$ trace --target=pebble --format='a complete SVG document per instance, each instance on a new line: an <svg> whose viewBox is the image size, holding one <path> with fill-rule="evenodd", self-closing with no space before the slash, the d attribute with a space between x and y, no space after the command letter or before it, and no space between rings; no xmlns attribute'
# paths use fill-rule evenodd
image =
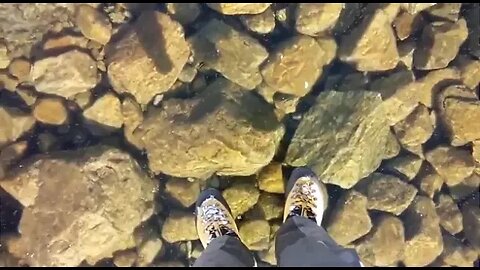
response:
<svg viewBox="0 0 480 270"><path fill-rule="evenodd" d="M199 3L166 3L166 8L168 13L171 17L179 22L183 25L187 25L195 21L201 13L201 7Z"/></svg>
<svg viewBox="0 0 480 270"><path fill-rule="evenodd" d="M37 121L47 124L56 125L60 125L65 124L68 120L68 111L65 106L63 100L60 98L39 98L36 103L33 110L33 115Z"/></svg>
<svg viewBox="0 0 480 270"><path fill-rule="evenodd" d="M23 58L17 58L13 60L12 60L8 68L10 74L14 76L21 82L27 81L29 79L30 75L31 68L31 64L27 59Z"/></svg>
<svg viewBox="0 0 480 270"><path fill-rule="evenodd" d="M102 13L93 7L89 5L82 4L77 7L76 11L75 22L84 36L105 45L109 41L112 34L112 26L110 22L106 16Z"/></svg>

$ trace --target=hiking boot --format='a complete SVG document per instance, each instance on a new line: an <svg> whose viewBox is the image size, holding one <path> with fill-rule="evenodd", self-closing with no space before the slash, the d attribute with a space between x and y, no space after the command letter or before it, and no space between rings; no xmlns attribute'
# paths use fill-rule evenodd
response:
<svg viewBox="0 0 480 270"><path fill-rule="evenodd" d="M200 195L196 203L196 227L201 242L204 248L215 238L225 235L233 236L239 238L238 228L237 227L228 205L220 192L212 188L210 188L203 191Z"/></svg>
<svg viewBox="0 0 480 270"><path fill-rule="evenodd" d="M324 212L328 205L328 194L325 185L321 183L313 171L305 167L300 167L295 169L294 169L287 183L286 192L286 201L284 209L284 223L287 218L294 216L301 216L309 219L317 223L320 227Z"/></svg>

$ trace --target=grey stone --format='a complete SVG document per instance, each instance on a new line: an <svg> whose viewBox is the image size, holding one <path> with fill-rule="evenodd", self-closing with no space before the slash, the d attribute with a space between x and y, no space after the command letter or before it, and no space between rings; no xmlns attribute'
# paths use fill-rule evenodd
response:
<svg viewBox="0 0 480 270"><path fill-rule="evenodd" d="M292 166L308 166L312 168L323 182L337 185L343 188L350 188L361 179L377 169L385 155L385 147L372 147L372 145L386 145L390 131L385 118L381 98L378 94L370 92L357 92L353 91L343 92L327 91L319 95L314 106L305 114L289 145L285 162Z"/></svg>

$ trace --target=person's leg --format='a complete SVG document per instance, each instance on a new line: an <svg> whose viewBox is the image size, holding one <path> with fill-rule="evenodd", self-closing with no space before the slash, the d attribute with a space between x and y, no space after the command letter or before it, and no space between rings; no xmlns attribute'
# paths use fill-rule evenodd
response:
<svg viewBox="0 0 480 270"><path fill-rule="evenodd" d="M193 265L195 267L208 267L206 266L217 267L229 266L234 267L252 267L255 263L252 255L245 245L236 237L225 235L219 237L212 240L207 247Z"/></svg>
<svg viewBox="0 0 480 270"><path fill-rule="evenodd" d="M359 258L355 250L344 248L335 243L335 242L322 227L319 226L313 221L303 217L295 216L287 219L277 232L275 247L277 261L277 265L282 267L287 266L336 266L357 267L361 266Z"/></svg>
<svg viewBox="0 0 480 270"><path fill-rule="evenodd" d="M275 250L278 266L361 266L359 258L355 250L342 248L335 242L321 226L324 212L328 205L328 193L326 187L317 177L313 171L305 167L301 167L295 169L292 173L286 187L286 201L284 211L284 223L277 232L275 246Z"/></svg>

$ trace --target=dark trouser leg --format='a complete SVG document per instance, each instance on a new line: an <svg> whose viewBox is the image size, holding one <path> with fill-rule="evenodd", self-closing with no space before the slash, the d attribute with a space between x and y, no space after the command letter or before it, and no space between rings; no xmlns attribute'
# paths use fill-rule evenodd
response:
<svg viewBox="0 0 480 270"><path fill-rule="evenodd" d="M254 264L254 260L253 256L247 248L238 238L226 235L213 239L210 243L195 262L193 266L196 267L205 267L209 266L216 267L224 266L241 267L252 267Z"/></svg>
<svg viewBox="0 0 480 270"><path fill-rule="evenodd" d="M302 217L290 217L280 228L277 233L275 247L277 262L278 266L345 266L360 267L360 260L354 249L346 249L336 244L335 242L322 227L318 226L315 222Z"/></svg>

